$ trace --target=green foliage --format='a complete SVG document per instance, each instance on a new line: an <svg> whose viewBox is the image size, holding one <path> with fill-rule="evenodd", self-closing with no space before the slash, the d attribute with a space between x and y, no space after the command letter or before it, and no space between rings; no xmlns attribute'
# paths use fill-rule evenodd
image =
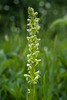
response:
<svg viewBox="0 0 67 100"><path fill-rule="evenodd" d="M25 20L27 17L27 7L31 5L35 10L39 12L40 20L40 24L41 28L39 36L41 39L39 46L40 53L38 54L38 58L41 58L42 61L37 65L39 66L35 67L35 71L39 70L40 71L38 75L40 75L40 77L38 80L38 84L35 85L35 100L67 100L67 14L66 16L67 3L66 5L67 0L47 0L49 1L45 0L36 0L32 1L26 0L18 0L21 1L19 4L12 3L16 0L13 1L9 0L0 0L0 100L28 100L28 94L26 93L28 84L27 83L25 79L24 74L27 73L27 68L26 63L27 65L27 60L26 56L28 53L28 41L26 40L26 36L28 37L25 30L26 28L26 20ZM7 11L4 9L6 5L7 5L11 8ZM3 32L1 31L2 29L3 31ZM23 7L22 5L23 3Z"/></svg>

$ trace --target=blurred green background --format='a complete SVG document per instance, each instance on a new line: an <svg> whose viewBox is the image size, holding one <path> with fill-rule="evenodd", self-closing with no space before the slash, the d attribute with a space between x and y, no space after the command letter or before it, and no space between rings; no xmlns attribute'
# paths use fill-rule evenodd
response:
<svg viewBox="0 0 67 100"><path fill-rule="evenodd" d="M39 23L41 27L38 37L41 39L39 49L40 50L39 57L42 61L40 63L37 67L36 70L40 70L40 76L37 86L36 84L35 100L67 100L67 0L0 0L0 100L27 100L27 94L26 96L27 87L27 83L25 79L24 74L27 73L27 68L26 63L27 65L27 60L26 56L28 52L28 42L26 39L26 38L28 35L26 30L27 28L26 23L27 25L27 21L28 15L27 10L29 6L33 7L35 11L39 12L38 16L40 19L40 23Z"/></svg>

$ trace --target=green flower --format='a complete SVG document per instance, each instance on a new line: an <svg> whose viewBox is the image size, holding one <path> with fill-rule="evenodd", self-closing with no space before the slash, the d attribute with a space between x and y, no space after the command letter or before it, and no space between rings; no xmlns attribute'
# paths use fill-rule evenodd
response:
<svg viewBox="0 0 67 100"><path fill-rule="evenodd" d="M30 7L28 9L29 18L27 19L28 21L27 27L28 26L27 32L29 33L29 37L27 37L29 50L29 54L27 56L27 63L28 61L27 65L28 69L26 70L28 70L28 74L23 75L25 76L27 81L29 81L27 82L31 84L29 85L33 84L37 84L39 76L39 71L37 71L36 73L35 68L41 60L42 59L37 59L37 58L39 51L38 52L39 43L40 39L38 39L36 33L37 35L40 28L39 23L39 18L38 18L35 16L39 13L35 12L34 13L34 9ZM30 89L29 92L30 94Z"/></svg>

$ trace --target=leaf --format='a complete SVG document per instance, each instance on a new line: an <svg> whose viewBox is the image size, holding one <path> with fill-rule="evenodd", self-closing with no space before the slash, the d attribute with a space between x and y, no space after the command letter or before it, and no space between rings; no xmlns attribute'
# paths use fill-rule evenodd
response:
<svg viewBox="0 0 67 100"><path fill-rule="evenodd" d="M8 67L10 66L10 63L11 65L14 61L11 59L10 59L3 61L0 65L0 76L4 70Z"/></svg>
<svg viewBox="0 0 67 100"><path fill-rule="evenodd" d="M62 78L67 77L67 71L63 73L59 76Z"/></svg>
<svg viewBox="0 0 67 100"><path fill-rule="evenodd" d="M49 31L55 26L60 24L64 24L67 25L67 19L61 18L63 19L58 19L51 24L47 31Z"/></svg>

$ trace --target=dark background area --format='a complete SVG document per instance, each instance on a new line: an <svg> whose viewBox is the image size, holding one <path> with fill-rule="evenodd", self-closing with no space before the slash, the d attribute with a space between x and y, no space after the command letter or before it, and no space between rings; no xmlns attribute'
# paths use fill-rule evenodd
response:
<svg viewBox="0 0 67 100"><path fill-rule="evenodd" d="M21 27L21 26L19 22L20 20L24 18L25 22L26 25L27 14L27 10L28 6L30 6L34 8L36 12L37 10L39 13L39 17L42 17L40 23L41 23L43 28L48 27L49 24L56 19L64 16L67 12L67 0L62 1L64 0L33 0L35 1L31 0L0 0L0 31L2 31L3 33L4 29L8 28L6 29L9 29L10 28L13 21L15 22L17 27ZM21 18L21 13L22 15L23 18Z"/></svg>

